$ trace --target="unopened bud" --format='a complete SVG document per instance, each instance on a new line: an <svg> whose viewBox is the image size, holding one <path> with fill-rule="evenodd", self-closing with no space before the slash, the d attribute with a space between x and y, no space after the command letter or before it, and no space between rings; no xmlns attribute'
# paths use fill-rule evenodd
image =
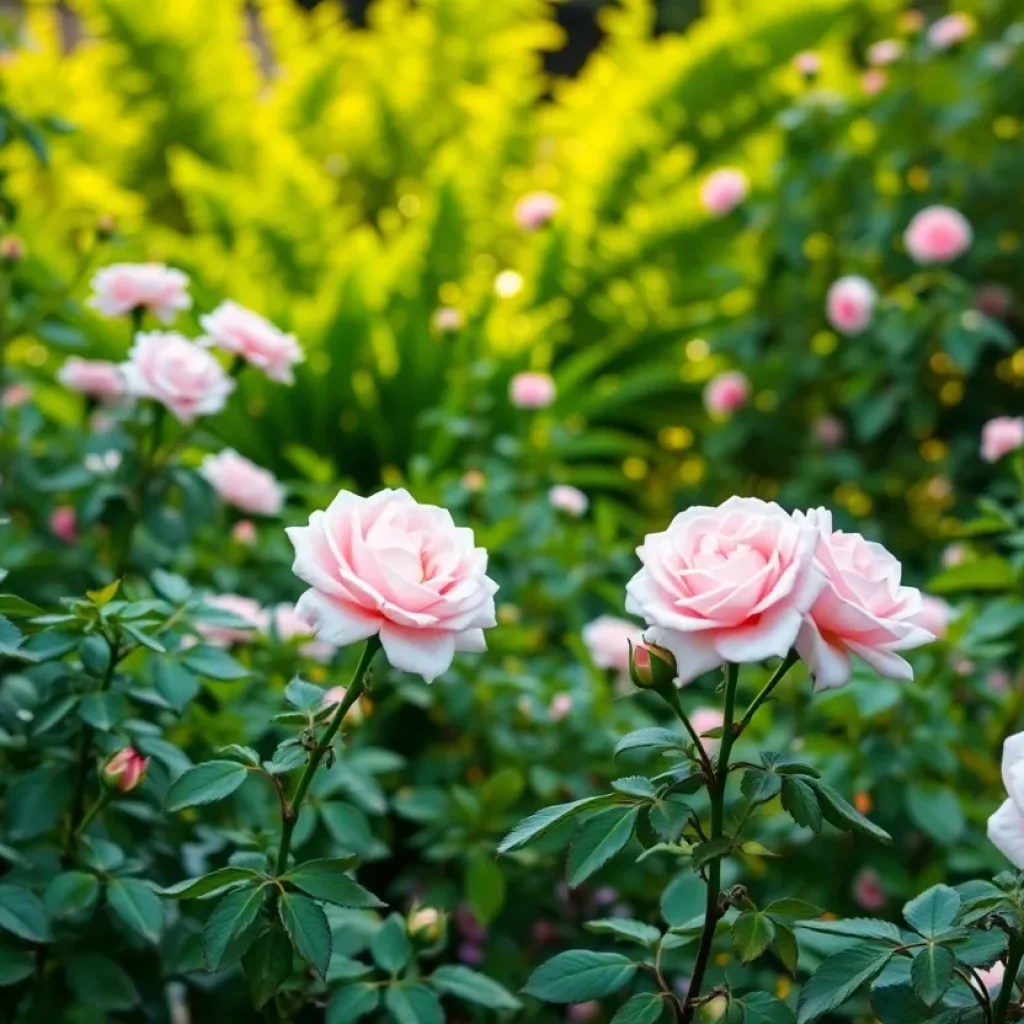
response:
<svg viewBox="0 0 1024 1024"><path fill-rule="evenodd" d="M414 910L409 916L407 922L407 929L410 936L432 941L436 941L440 937L443 920L442 916L437 909L430 907L425 907Z"/></svg>
<svg viewBox="0 0 1024 1024"><path fill-rule="evenodd" d="M122 793L130 792L139 786L144 780L149 760L132 747L127 747L113 755L107 762L102 771L102 780L109 789Z"/></svg>
<svg viewBox="0 0 1024 1024"><path fill-rule="evenodd" d="M636 686L645 689L662 689L666 686L672 686L678 674L675 658L670 651L657 645L642 642L634 645L630 642L630 655L629 662L631 679Z"/></svg>
<svg viewBox="0 0 1024 1024"><path fill-rule="evenodd" d="M0 240L0 259L9 264L13 264L18 262L24 257L25 251L25 246L22 240L16 236L12 235L5 235Z"/></svg>

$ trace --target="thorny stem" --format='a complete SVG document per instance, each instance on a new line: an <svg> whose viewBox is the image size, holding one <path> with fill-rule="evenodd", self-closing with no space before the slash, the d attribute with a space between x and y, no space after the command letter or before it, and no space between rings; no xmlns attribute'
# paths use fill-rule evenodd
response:
<svg viewBox="0 0 1024 1024"><path fill-rule="evenodd" d="M747 728L757 711L769 698L777 685L799 659L798 655L795 650L790 650L777 669L758 694L754 698L741 719L736 729L736 736L738 736Z"/></svg>

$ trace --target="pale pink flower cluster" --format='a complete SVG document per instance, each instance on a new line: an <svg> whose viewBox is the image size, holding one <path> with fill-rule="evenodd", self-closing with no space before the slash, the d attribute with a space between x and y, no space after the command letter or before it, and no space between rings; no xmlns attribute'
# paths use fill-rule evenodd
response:
<svg viewBox="0 0 1024 1024"><path fill-rule="evenodd" d="M867 51L867 62L874 66L882 66L894 63L902 57L905 51L905 45L902 41L894 39L885 39L872 44Z"/></svg>
<svg viewBox="0 0 1024 1024"><path fill-rule="evenodd" d="M750 384L748 379L741 371L729 371L716 376L709 381L704 390L704 404L709 413L720 416L734 413L746 405L750 395Z"/></svg>
<svg viewBox="0 0 1024 1024"><path fill-rule="evenodd" d="M589 506L589 500L585 493L577 488L566 484L559 484L550 488L548 495L550 506L574 518L580 518L585 514Z"/></svg>
<svg viewBox="0 0 1024 1024"><path fill-rule="evenodd" d="M973 231L969 221L958 211L947 206L935 205L923 209L912 218L904 234L904 244L912 259L922 265L944 264L954 261L969 249L973 240Z"/></svg>
<svg viewBox="0 0 1024 1024"><path fill-rule="evenodd" d="M948 50L969 38L973 33L973 23L968 16L958 13L953 13L937 20L929 28L926 34L927 41L935 50Z"/></svg>
<svg viewBox="0 0 1024 1024"><path fill-rule="evenodd" d="M627 586L627 611L647 621L646 640L669 650L676 659L680 684L727 662L746 663L785 656L794 646L822 688L842 686L851 676L850 655L857 655L883 675L904 680L913 677L910 667L897 653L931 641L934 636L919 624L922 606L920 591L901 585L900 563L882 547L856 535L832 530L830 513L822 509L790 515L777 505L756 499L733 497L717 508L695 507L677 515L665 532L648 535L638 552L643 566Z"/></svg>
<svg viewBox="0 0 1024 1024"><path fill-rule="evenodd" d="M556 216L561 208L561 200L552 193L545 191L536 191L524 195L517 201L514 211L514 219L517 226L523 230L534 231L546 225Z"/></svg>
<svg viewBox="0 0 1024 1024"><path fill-rule="evenodd" d="M125 394L125 384L120 368L114 363L97 360L87 360L71 356L63 365L57 375L57 379L66 387L98 401L109 403L117 401Z"/></svg>
<svg viewBox="0 0 1024 1024"><path fill-rule="evenodd" d="M1003 416L990 419L982 428L981 456L986 462L995 463L1011 452L1024 446L1024 418Z"/></svg>
<svg viewBox="0 0 1024 1024"><path fill-rule="evenodd" d="M640 642L642 638L641 628L633 622L611 616L599 616L584 627L582 631L582 639L589 652L591 659L598 668L613 670L622 673L628 672L630 643L634 645Z"/></svg>
<svg viewBox="0 0 1024 1024"><path fill-rule="evenodd" d="M830 325L844 335L855 335L864 331L871 323L877 298L877 293L873 285L862 276L850 275L838 279L829 288L826 300L826 312Z"/></svg>
<svg viewBox="0 0 1024 1024"><path fill-rule="evenodd" d="M286 529L295 550L293 572L310 585L295 607L299 617L312 625L318 638L339 647L378 635L386 658L395 668L421 675L428 682L447 671L457 651L484 651L484 630L496 624L494 596L498 586L486 575L487 552L475 546L472 530L457 527L446 509L419 504L405 490L383 490L368 499L342 490L325 511L314 511L307 526Z"/></svg>
<svg viewBox="0 0 1024 1024"><path fill-rule="evenodd" d="M716 217L722 217L731 212L745 200L749 193L749 179L743 171L736 168L721 168L711 173L703 182L700 189L700 202L707 212Z"/></svg>
<svg viewBox="0 0 1024 1024"><path fill-rule="evenodd" d="M513 376L510 381L509 396L511 404L517 408L530 409L546 408L552 404L556 397L556 386L552 377L548 374L540 372L524 371Z"/></svg>
<svg viewBox="0 0 1024 1024"><path fill-rule="evenodd" d="M284 491L274 475L231 449L225 449L218 454L205 456L200 471L214 490L225 502L246 513L258 515L273 516L280 512L284 502Z"/></svg>
<svg viewBox="0 0 1024 1024"><path fill-rule="evenodd" d="M1004 856L1019 869L1024 870L1024 733L1018 733L1008 737L1004 742L1002 762L1002 780L1008 797L988 820L987 833L989 839Z"/></svg>
<svg viewBox="0 0 1024 1024"><path fill-rule="evenodd" d="M295 337L282 331L264 317L232 301L224 301L212 313L199 318L206 336L199 340L201 344L215 347L232 354L263 372L269 379L286 384L293 384L293 366L303 360L303 353Z"/></svg>
<svg viewBox="0 0 1024 1024"><path fill-rule="evenodd" d="M164 324L170 324L179 312L190 308L192 300L188 292L189 277L181 271L158 263L140 264L114 264L101 269L93 277L91 282L92 294L87 303L105 317L125 316L136 310L147 310Z"/></svg>

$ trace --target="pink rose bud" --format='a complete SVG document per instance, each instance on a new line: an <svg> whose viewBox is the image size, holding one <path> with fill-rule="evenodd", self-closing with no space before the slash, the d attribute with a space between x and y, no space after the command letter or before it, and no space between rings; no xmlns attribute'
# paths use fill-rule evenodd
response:
<svg viewBox="0 0 1024 1024"><path fill-rule="evenodd" d="M981 456L986 462L995 463L1011 452L1024 446L1024 418L1003 416L989 420L982 429Z"/></svg>
<svg viewBox="0 0 1024 1024"><path fill-rule="evenodd" d="M552 699L549 708L550 719L555 722L563 720L571 711L573 707L573 700L570 694L562 692L555 695Z"/></svg>
<svg viewBox="0 0 1024 1024"><path fill-rule="evenodd" d="M201 344L215 347L232 354L264 373L270 380L287 384L293 383L293 366L303 361L303 353L295 337L282 331L262 316L232 301L224 301L212 313L199 318L207 337L199 340Z"/></svg>
<svg viewBox="0 0 1024 1024"><path fill-rule="evenodd" d="M586 625L582 632L582 639L589 652L591 659L598 668L615 670L621 673L628 673L630 644L642 643L642 634L639 626L632 622L610 616L601 616Z"/></svg>
<svg viewBox="0 0 1024 1024"><path fill-rule="evenodd" d="M941 563L944 568L951 568L958 565L963 564L966 559L967 551L963 544L954 543L947 546L944 550L941 556Z"/></svg>
<svg viewBox="0 0 1024 1024"><path fill-rule="evenodd" d="M926 37L929 44L936 50L948 50L969 38L973 32L973 23L970 18L962 14L954 13L941 18L932 24L928 30Z"/></svg>
<svg viewBox="0 0 1024 1024"><path fill-rule="evenodd" d="M821 62L820 57L815 51L803 51L796 54L793 59L793 65L800 73L806 77L811 78L819 74L821 67Z"/></svg>
<svg viewBox="0 0 1024 1024"><path fill-rule="evenodd" d="M643 641L637 644L630 644L630 653L629 674L634 684L640 688L652 688L657 689L674 683L678 674L676 660L672 652L665 648Z"/></svg>
<svg viewBox="0 0 1024 1024"><path fill-rule="evenodd" d="M546 373L534 372L522 372L511 377L509 395L511 404L517 408L530 409L536 409L548 407L556 400L556 387L553 378Z"/></svg>
<svg viewBox="0 0 1024 1024"><path fill-rule="evenodd" d="M726 415L736 412L747 403L750 393L750 382L741 371L730 371L716 376L709 381L704 390L704 404L709 413L716 415Z"/></svg>
<svg viewBox="0 0 1024 1024"><path fill-rule="evenodd" d="M600 1016L601 1005L598 1001L592 1000L587 1002L572 1004L567 1007L566 1014L567 1019L575 1024L585 1024L596 1019Z"/></svg>
<svg viewBox="0 0 1024 1024"><path fill-rule="evenodd" d="M949 624L953 616L953 610L947 602L939 598L924 594L921 598L921 607L915 618L917 624L938 639L942 639L947 635Z"/></svg>
<svg viewBox="0 0 1024 1024"><path fill-rule="evenodd" d="M702 737L702 745L705 751L710 753L717 749L720 741L716 738L704 737L704 733L711 732L722 727L724 723L724 716L721 710L714 708L699 708L690 715L691 724L698 735Z"/></svg>
<svg viewBox="0 0 1024 1024"><path fill-rule="evenodd" d="M857 904L863 909L871 911L881 910L887 904L887 897L877 873L870 869L861 869L855 877L853 887L853 897Z"/></svg>
<svg viewBox="0 0 1024 1024"><path fill-rule="evenodd" d="M700 201L705 210L712 215L718 217L724 216L731 212L747 198L749 191L749 180L744 172L735 168L722 168L711 173L704 181L700 189Z"/></svg>
<svg viewBox="0 0 1024 1024"><path fill-rule="evenodd" d="M1008 319L1012 314L1015 302L1014 293L1008 288L999 284L985 284L976 291L973 302L974 308L993 319L1001 320Z"/></svg>
<svg viewBox="0 0 1024 1024"><path fill-rule="evenodd" d="M9 264L13 264L18 262L24 257L25 251L25 246L21 239L13 235L5 235L0 240L0 259Z"/></svg>
<svg viewBox="0 0 1024 1024"><path fill-rule="evenodd" d="M523 196L517 201L514 211L514 219L517 226L521 229L527 231L534 231L546 225L556 216L561 207L561 202L558 197L547 191L536 191Z"/></svg>
<svg viewBox="0 0 1024 1024"><path fill-rule="evenodd" d="M203 460L200 472L223 501L248 514L274 516L280 513L284 502L284 490L271 473L229 448L216 455L208 455Z"/></svg>
<svg viewBox="0 0 1024 1024"><path fill-rule="evenodd" d="M107 762L102 771L102 778L105 785L112 790L122 793L130 792L139 786L144 780L149 760L132 747L127 747L114 754Z"/></svg>
<svg viewBox="0 0 1024 1024"><path fill-rule="evenodd" d="M117 365L108 361L88 360L71 357L65 361L56 377L65 387L102 402L115 402L123 396L125 389L124 381Z"/></svg>
<svg viewBox="0 0 1024 1024"><path fill-rule="evenodd" d="M463 328L465 321L464 313L459 309L452 307L442 307L435 311L432 318L432 324L435 330L440 333L454 333L459 331Z"/></svg>
<svg viewBox="0 0 1024 1024"><path fill-rule="evenodd" d="M886 73L878 68L871 68L863 73L860 80L861 90L868 96L874 96L878 94L886 87L888 80Z"/></svg>
<svg viewBox="0 0 1024 1024"><path fill-rule="evenodd" d="M231 533L231 537L234 542L243 546L250 546L256 543L257 537L257 531L253 521L244 519L237 522L232 529Z"/></svg>
<svg viewBox="0 0 1024 1024"><path fill-rule="evenodd" d="M560 484L552 487L549 491L549 502L552 507L575 518L583 517L589 506L589 500L584 492L570 485Z"/></svg>
<svg viewBox="0 0 1024 1024"><path fill-rule="evenodd" d="M156 263L142 264L114 264L99 270L91 280L92 294L87 303L105 317L124 317L137 309L147 310L163 323L169 324L179 312L190 308L192 301L187 290L190 278L181 271Z"/></svg>
<svg viewBox="0 0 1024 1024"><path fill-rule="evenodd" d="M973 232L971 225L961 213L949 207L936 205L923 209L913 217L904 234L904 243L908 253L915 262L924 265L948 263L962 255L972 246Z"/></svg>
<svg viewBox="0 0 1024 1024"><path fill-rule="evenodd" d="M32 398L32 390L28 385L18 383L7 386L3 391L0 400L4 408L10 409L17 408L27 403Z"/></svg>
<svg viewBox="0 0 1024 1024"><path fill-rule="evenodd" d="M173 332L139 332L127 361L122 368L128 395L135 398L150 398L162 404L182 423L192 423L197 417L216 414L222 410L235 384L215 357L204 349Z"/></svg>
<svg viewBox="0 0 1024 1024"><path fill-rule="evenodd" d="M845 335L856 335L865 330L871 323L877 298L877 292L871 283L862 276L850 275L838 279L830 287L827 294L826 309L829 322L836 330Z"/></svg>
<svg viewBox="0 0 1024 1024"><path fill-rule="evenodd" d="M218 646L227 647L237 643L245 643L252 640L254 632L265 630L268 622L268 614L256 600L235 594L226 594L204 597L203 604L225 611L250 624L247 626L223 626L201 621L196 622L196 630L206 642Z"/></svg>
<svg viewBox="0 0 1024 1024"><path fill-rule="evenodd" d="M905 45L902 41L894 39L885 39L872 44L867 51L867 62L874 66L882 66L891 64L899 60L905 52Z"/></svg>
<svg viewBox="0 0 1024 1024"><path fill-rule="evenodd" d="M58 538L68 545L73 545L77 543L77 517L74 508L67 506L58 506L51 514L49 523L51 532Z"/></svg>
<svg viewBox="0 0 1024 1024"><path fill-rule="evenodd" d="M435 940L440 936L443 923L443 917L437 909L430 907L424 907L412 911L407 920L407 931L410 936L417 937L431 941Z"/></svg>
<svg viewBox="0 0 1024 1024"><path fill-rule="evenodd" d="M825 448L834 448L839 446L845 438L845 428L841 420L833 416L823 416L815 420L813 426L815 437Z"/></svg>

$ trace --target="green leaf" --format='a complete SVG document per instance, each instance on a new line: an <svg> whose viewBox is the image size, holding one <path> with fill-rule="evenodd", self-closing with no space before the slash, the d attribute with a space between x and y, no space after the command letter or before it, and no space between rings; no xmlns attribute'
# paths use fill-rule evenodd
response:
<svg viewBox="0 0 1024 1024"><path fill-rule="evenodd" d="M664 840L668 842L676 842L680 837L688 819L690 811L690 806L679 797L674 795L670 795L647 808L648 821L657 834Z"/></svg>
<svg viewBox="0 0 1024 1024"><path fill-rule="evenodd" d="M584 926L587 931L596 934L606 934L625 941L634 943L650 948L657 944L661 937L661 931L653 926L637 921L624 918L610 918L586 922Z"/></svg>
<svg viewBox="0 0 1024 1024"><path fill-rule="evenodd" d="M839 794L820 779L808 779L807 783L814 789L818 796L822 814L834 826L844 831L859 833L887 844L891 843L891 837L882 829L861 814Z"/></svg>
<svg viewBox="0 0 1024 1024"><path fill-rule="evenodd" d="M237 744L230 744L217 750L218 754L235 759L241 763L246 764L252 767L258 767L260 763L259 753L250 747Z"/></svg>
<svg viewBox="0 0 1024 1024"><path fill-rule="evenodd" d="M295 677L287 685L284 692L285 699L293 706L302 711L316 711L322 709L325 692L324 688Z"/></svg>
<svg viewBox="0 0 1024 1024"><path fill-rule="evenodd" d="M926 938L932 938L949 928L959 913L962 901L959 893L950 887L942 884L932 887L906 904L903 909L904 918L913 929Z"/></svg>
<svg viewBox="0 0 1024 1024"><path fill-rule="evenodd" d="M794 1024L795 1018L790 1008L778 999L764 992L754 992L744 997L742 1001L744 1010L744 1024Z"/></svg>
<svg viewBox="0 0 1024 1024"><path fill-rule="evenodd" d="M660 993L641 993L633 996L620 1007L612 1019L611 1024L655 1024L662 1016L665 1006Z"/></svg>
<svg viewBox="0 0 1024 1024"><path fill-rule="evenodd" d="M792 976L796 977L799 959L799 947L795 934L790 928L775 921L775 934L771 944L772 949Z"/></svg>
<svg viewBox="0 0 1024 1024"><path fill-rule="evenodd" d="M125 716L127 707L124 695L119 693L101 692L94 692L84 696L79 703L78 712L83 721L99 731L108 732L120 723Z"/></svg>
<svg viewBox="0 0 1024 1024"><path fill-rule="evenodd" d="M440 1003L434 993L424 986L416 983L402 983L389 986L385 991L384 999L386 1008L398 1024L443 1024L445 1018Z"/></svg>
<svg viewBox="0 0 1024 1024"><path fill-rule="evenodd" d="M744 796L754 805L762 804L772 799L780 793L784 780L777 774L759 769L753 768L746 771L741 782L741 790Z"/></svg>
<svg viewBox="0 0 1024 1024"><path fill-rule="evenodd" d="M7 987L18 983L33 974L35 969L35 956L31 949L15 945L4 940L0 940L0 987Z"/></svg>
<svg viewBox="0 0 1024 1024"><path fill-rule="evenodd" d="M111 880L107 887L107 903L111 910L120 920L137 934L150 943L157 943L162 932L164 924L163 906L151 887L141 880L130 878L116 878Z"/></svg>
<svg viewBox="0 0 1024 1024"><path fill-rule="evenodd" d="M841 951L828 957L802 988L798 1003L797 1016L798 1024L806 1024L841 1006L863 986L879 975L889 962L894 954L892 949L883 949L872 943L862 943Z"/></svg>
<svg viewBox="0 0 1024 1024"><path fill-rule="evenodd" d="M660 727L649 727L633 731L624 736L618 743L613 754L616 758L622 754L629 751L641 750L652 753L659 752L676 751L680 752L685 749L685 743L681 736L669 729Z"/></svg>
<svg viewBox="0 0 1024 1024"><path fill-rule="evenodd" d="M249 948L246 939L255 940L256 936L251 929L265 901L265 892L261 886L233 890L223 897L214 909L206 923L203 934L203 948L208 970L217 971L228 965L236 954L239 958ZM239 949L239 943L245 948Z"/></svg>
<svg viewBox="0 0 1024 1024"><path fill-rule="evenodd" d="M225 798L241 786L248 776L248 768L233 761L219 761L215 760L201 764L185 772L170 786L165 801L165 809L174 813L188 807L208 804Z"/></svg>
<svg viewBox="0 0 1024 1024"><path fill-rule="evenodd" d="M156 660L153 669L153 679L156 690L173 708L180 712L192 701L199 692L200 686L198 679L187 667L172 659L165 658Z"/></svg>
<svg viewBox="0 0 1024 1024"><path fill-rule="evenodd" d="M392 914L385 921L371 939L370 948L374 960L381 969L393 975L397 974L408 962L412 952L407 934L405 920L399 914Z"/></svg>
<svg viewBox="0 0 1024 1024"><path fill-rule="evenodd" d="M630 776L612 781L612 788L617 792L643 800L654 801L657 797L657 793L650 780L643 776Z"/></svg>
<svg viewBox="0 0 1024 1024"><path fill-rule="evenodd" d="M0 594L0 615L18 618L31 617L43 614L43 609L17 595L11 594Z"/></svg>
<svg viewBox="0 0 1024 1024"><path fill-rule="evenodd" d="M692 864L695 871L713 860L724 856L731 850L733 839L728 836L721 836L700 844L694 848L692 855Z"/></svg>
<svg viewBox="0 0 1024 1024"><path fill-rule="evenodd" d="M467 900L476 917L487 926L497 915L505 905L506 891L505 877L501 868L490 855L484 852L478 852L471 857L467 866L464 888Z"/></svg>
<svg viewBox="0 0 1024 1024"><path fill-rule="evenodd" d="M279 899L279 913L292 944L298 955L312 966L322 978L326 975L332 948L332 938L327 918L321 906L310 897L286 891Z"/></svg>
<svg viewBox="0 0 1024 1024"><path fill-rule="evenodd" d="M798 825L809 828L815 832L819 832L822 825L823 817L816 793L803 777L787 776L782 780L781 799L782 806Z"/></svg>
<svg viewBox="0 0 1024 1024"><path fill-rule="evenodd" d="M756 911L749 911L740 914L733 923L731 933L734 948L741 961L747 963L761 956L775 936L775 928L772 921L764 914Z"/></svg>
<svg viewBox="0 0 1024 1024"><path fill-rule="evenodd" d="M444 965L437 968L427 981L440 991L470 1003L486 1007L499 1012L519 1010L522 1005L519 999L496 981L467 967L460 965Z"/></svg>
<svg viewBox="0 0 1024 1024"><path fill-rule="evenodd" d="M612 857L623 849L632 837L640 807L616 808L601 812L586 821L576 833L571 844L567 862L568 879L570 886L576 887L606 863Z"/></svg>
<svg viewBox="0 0 1024 1024"><path fill-rule="evenodd" d="M190 585L183 577L159 569L155 569L150 576L150 580L157 593L173 604L180 605L188 599L192 592Z"/></svg>
<svg viewBox="0 0 1024 1024"><path fill-rule="evenodd" d="M674 927L686 926L698 917L702 922L706 908L706 891L702 880L690 871L686 870L677 875L663 892L661 900L661 909L662 915L668 924Z"/></svg>
<svg viewBox="0 0 1024 1024"><path fill-rule="evenodd" d="M373 849L374 841L369 822L365 814L357 808L349 804L338 801L330 801L320 805L320 816L331 837L344 849L360 855L366 855Z"/></svg>
<svg viewBox="0 0 1024 1024"><path fill-rule="evenodd" d="M380 1003L380 990L367 983L357 983L352 985L345 986L337 990L328 1005L325 1024L350 1024L375 1011Z"/></svg>
<svg viewBox="0 0 1024 1024"><path fill-rule="evenodd" d="M936 1016L918 999L911 984L876 985L871 990L871 1007L878 1019L884 1024L926 1024ZM943 1013L940 1018L947 1024L956 1024L955 1020L951 1020Z"/></svg>
<svg viewBox="0 0 1024 1024"><path fill-rule="evenodd" d="M217 894L226 888L242 882L253 881L260 877L258 872L248 868L238 867L224 867L200 877L185 880L160 891L158 894L166 898L179 900L200 898Z"/></svg>
<svg viewBox="0 0 1024 1024"><path fill-rule="evenodd" d="M344 907L357 908L379 908L386 905L378 898L351 878L346 873L357 861L356 857L308 861L286 873L281 879L317 899Z"/></svg>
<svg viewBox="0 0 1024 1024"><path fill-rule="evenodd" d="M911 821L933 840L947 846L956 841L967 831L967 821L957 793L949 787L927 782L912 782L906 790L907 809Z"/></svg>
<svg viewBox="0 0 1024 1024"><path fill-rule="evenodd" d="M272 998L291 974L293 965L292 949L287 936L280 928L275 927L263 934L242 957L242 966L253 1004L258 1011Z"/></svg>
<svg viewBox="0 0 1024 1024"><path fill-rule="evenodd" d="M926 1006L930 1008L940 1001L948 989L952 981L955 964L954 954L946 948L932 944L922 950L915 956L911 969L911 980L916 994Z"/></svg>
<svg viewBox="0 0 1024 1024"><path fill-rule="evenodd" d="M1009 590L1014 587L1015 577L1013 566L1006 560L998 556L992 555L950 567L931 579L925 586L929 593L940 595L973 590Z"/></svg>
<svg viewBox="0 0 1024 1024"><path fill-rule="evenodd" d="M620 990L634 978L638 966L626 956L616 953L600 953L587 950L571 950L557 955L534 971L524 989L526 993L544 1001L563 1004L579 1003L601 998Z"/></svg>
<svg viewBox="0 0 1024 1024"><path fill-rule="evenodd" d="M774 901L764 908L764 913L774 918L783 917L781 918L803 919L820 917L823 911L811 903L799 899L786 897Z"/></svg>
<svg viewBox="0 0 1024 1024"><path fill-rule="evenodd" d="M77 1001L94 1010L115 1012L131 1010L140 1002L139 994L131 977L118 963L106 957L94 954L74 956L66 966L68 984Z"/></svg>
<svg viewBox="0 0 1024 1024"><path fill-rule="evenodd" d="M50 929L45 909L41 901L28 890L12 884L0 884L0 929L30 942L41 943L50 942Z"/></svg>
<svg viewBox="0 0 1024 1024"><path fill-rule="evenodd" d="M204 645L199 645L188 650L182 660L183 664L200 676L220 681L229 681L243 678L249 674L248 670L229 654L220 648Z"/></svg>
<svg viewBox="0 0 1024 1024"><path fill-rule="evenodd" d="M903 936L899 928L890 922L864 918L854 918L839 920L805 920L798 923L797 928L817 933L888 942L897 945L903 943Z"/></svg>
<svg viewBox="0 0 1024 1024"><path fill-rule="evenodd" d="M332 953L326 978L328 984L339 981L347 982L363 977L372 972L373 968L369 965L342 954L335 948Z"/></svg>
<svg viewBox="0 0 1024 1024"><path fill-rule="evenodd" d="M44 907L51 918L57 919L74 916L91 908L96 902L100 893L100 884L94 875L79 871L69 871L56 876L49 884L43 898Z"/></svg>
<svg viewBox="0 0 1024 1024"><path fill-rule="evenodd" d="M616 802L618 798L613 794L604 794L586 798L541 809L519 823L505 837L498 846L498 854L506 853L522 847L548 833L560 824L585 811L607 806Z"/></svg>

